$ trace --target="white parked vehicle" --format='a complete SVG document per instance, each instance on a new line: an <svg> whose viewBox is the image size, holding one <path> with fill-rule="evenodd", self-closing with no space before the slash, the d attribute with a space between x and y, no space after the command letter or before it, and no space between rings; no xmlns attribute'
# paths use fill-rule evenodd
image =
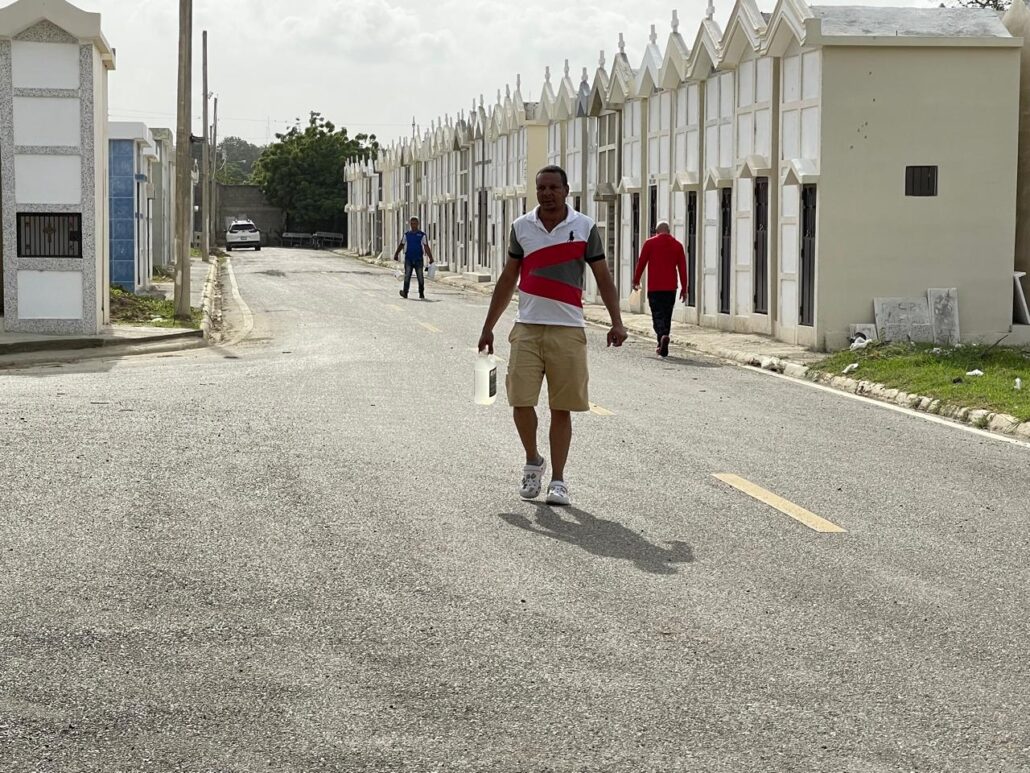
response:
<svg viewBox="0 0 1030 773"><path fill-rule="evenodd" d="M237 248L252 247L257 251L261 251L261 237L260 232L256 225L250 220L236 220L230 226L226 234L226 251L230 251Z"/></svg>

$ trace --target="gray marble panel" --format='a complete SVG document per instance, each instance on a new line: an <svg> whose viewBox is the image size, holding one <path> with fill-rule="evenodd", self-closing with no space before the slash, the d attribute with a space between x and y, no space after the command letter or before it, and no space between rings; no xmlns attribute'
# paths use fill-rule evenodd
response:
<svg viewBox="0 0 1030 773"><path fill-rule="evenodd" d="M73 204L20 204L13 208L12 212L33 213L78 213L82 211L81 205Z"/></svg>
<svg viewBox="0 0 1030 773"><path fill-rule="evenodd" d="M83 261L80 259L70 258L17 258L17 270L50 271L83 271Z"/></svg>
<svg viewBox="0 0 1030 773"><path fill-rule="evenodd" d="M79 155L81 151L79 147L75 146L16 146L14 152L18 155Z"/></svg>
<svg viewBox="0 0 1030 773"><path fill-rule="evenodd" d="M15 198L12 69L11 41L0 40L0 221L3 231L3 245L2 256L4 292L4 327L11 330L11 320L17 319L17 264L16 260L17 238L15 219Z"/></svg>
<svg viewBox="0 0 1030 773"><path fill-rule="evenodd" d="M20 41L54 43L78 43L78 39L51 21L45 19L18 34L14 39Z"/></svg>
<svg viewBox="0 0 1030 773"><path fill-rule="evenodd" d="M48 319L18 320L16 332L44 335L93 335L98 332L87 328L82 320Z"/></svg>
<svg viewBox="0 0 1030 773"><path fill-rule="evenodd" d="M880 339L886 341L908 341L932 343L934 338L927 298L874 298L874 306L876 326L880 334Z"/></svg>
<svg viewBox="0 0 1030 773"><path fill-rule="evenodd" d="M36 88L16 88L13 93L14 97L49 98L79 98L80 94L80 89L58 89Z"/></svg>
<svg viewBox="0 0 1030 773"><path fill-rule="evenodd" d="M105 298L103 306L107 307L107 287L102 285L103 271L98 278L98 257L107 256L105 245L97 244L97 233L103 233L96 222L98 181L96 177L97 154L106 159L108 152L107 142L101 147L96 147L96 136L97 130L94 112L95 89L94 76L94 45L85 44L80 47L81 132L82 180L82 199L83 291L83 330L89 333L99 332L103 320L98 318L98 298L102 293ZM108 216L108 202L105 197L101 202L101 215L106 222ZM106 169L107 164L100 167Z"/></svg>

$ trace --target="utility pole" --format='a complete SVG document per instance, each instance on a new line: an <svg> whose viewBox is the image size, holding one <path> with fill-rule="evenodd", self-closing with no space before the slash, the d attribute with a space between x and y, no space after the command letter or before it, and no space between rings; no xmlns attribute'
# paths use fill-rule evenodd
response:
<svg viewBox="0 0 1030 773"><path fill-rule="evenodd" d="M203 139L200 182L202 201L201 246L202 257L205 262L210 262L211 206L210 165L209 96L208 85L208 34L205 29L202 34L203 62Z"/></svg>
<svg viewBox="0 0 1030 773"><path fill-rule="evenodd" d="M178 111L176 137L176 224L177 242L174 296L176 317L185 319L191 316L190 291L190 250L193 213L191 203L192 195L191 110L192 91L191 87L192 69L192 0L179 0L179 30Z"/></svg>
<svg viewBox="0 0 1030 773"><path fill-rule="evenodd" d="M217 181L218 159L218 98L216 95L213 100L213 124L211 128L211 146L212 150L211 159L210 184L211 217L210 230L212 247L217 246L218 222L218 185Z"/></svg>

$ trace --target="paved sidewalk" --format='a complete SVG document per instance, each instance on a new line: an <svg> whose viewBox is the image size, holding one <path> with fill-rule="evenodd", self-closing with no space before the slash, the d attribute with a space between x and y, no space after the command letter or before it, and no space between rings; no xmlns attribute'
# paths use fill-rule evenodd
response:
<svg viewBox="0 0 1030 773"><path fill-rule="evenodd" d="M56 336L25 333L0 332L0 359L11 356L47 352L65 352L114 347L138 348L145 345L165 343L178 343L184 345L197 345L192 339L203 339L204 329L182 328L163 328L147 326L112 325L98 335L86 336ZM191 262L191 305L199 308L204 306L209 274L212 264L195 257ZM155 290L171 298L173 283L154 283Z"/></svg>
<svg viewBox="0 0 1030 773"><path fill-rule="evenodd" d="M825 355L764 336L723 331L677 322L672 325L672 349L685 348L741 363L804 378L809 364L823 359ZM454 273L440 271L435 281L488 295L493 292L494 284L474 282ZM650 315L622 311L623 321L632 334L654 340L654 335ZM584 311L589 322L607 326L610 322L606 309L601 304L585 304ZM335 250L338 254L392 270L396 264L390 259L383 260L372 256L361 256L345 250Z"/></svg>

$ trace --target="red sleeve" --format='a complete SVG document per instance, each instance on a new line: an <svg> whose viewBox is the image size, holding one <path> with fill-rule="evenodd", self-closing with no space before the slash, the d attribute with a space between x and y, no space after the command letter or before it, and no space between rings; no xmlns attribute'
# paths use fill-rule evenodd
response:
<svg viewBox="0 0 1030 773"><path fill-rule="evenodd" d="M689 289L689 281L687 276L686 255L682 244L677 240L677 245L679 249L678 264L678 271L680 278L681 289L685 292Z"/></svg>
<svg viewBox="0 0 1030 773"><path fill-rule="evenodd" d="M651 247L652 245L650 240L646 240L641 251L632 283L632 285L638 285L644 270L650 258Z"/></svg>

